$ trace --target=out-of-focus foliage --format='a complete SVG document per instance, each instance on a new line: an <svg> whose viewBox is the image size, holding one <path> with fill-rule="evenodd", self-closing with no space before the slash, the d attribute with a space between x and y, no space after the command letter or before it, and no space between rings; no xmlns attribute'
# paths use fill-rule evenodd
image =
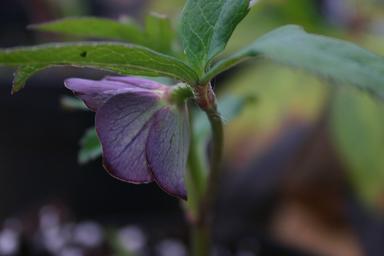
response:
<svg viewBox="0 0 384 256"><path fill-rule="evenodd" d="M87 1L67 0L63 1L51 0L43 0L44 3L49 6L51 10L56 16L61 17L70 15L71 16L79 16L84 15L89 12L90 7L88 6Z"/></svg>
<svg viewBox="0 0 384 256"><path fill-rule="evenodd" d="M296 71L263 63L263 65L246 68L226 81L224 85L227 89L222 94L247 95L253 95L257 100L257 104L251 105L237 118L235 122L227 126L227 135L226 148L227 156L235 160L237 164L242 164L250 160L274 141L274 136L278 134L290 121L295 122L310 123L316 120L321 109L326 93L327 87L317 79L310 75L306 75L300 71Z"/></svg>
<svg viewBox="0 0 384 256"><path fill-rule="evenodd" d="M332 107L331 124L330 128L337 148L344 162L348 168L350 180L361 199L371 207L375 207L384 208L383 202L384 194L384 163L383 159L384 151L384 110L383 103L360 91L345 87L335 92L334 101ZM357 39L362 45L381 55L384 55L384 38L382 34L373 32L360 35ZM370 18L374 20L379 17L379 13L384 14L384 6L375 4L371 1L366 3L361 9L366 15L371 14Z"/></svg>
<svg viewBox="0 0 384 256"><path fill-rule="evenodd" d="M84 103L77 98L70 96L63 96L60 101L61 106L66 110L70 110L77 111L75 110L87 111L89 110Z"/></svg>
<svg viewBox="0 0 384 256"><path fill-rule="evenodd" d="M140 27L136 22L126 17L120 21L116 21L109 19L90 17L70 18L66 18L54 21L30 26L30 28L40 31L51 32L79 37L81 38L104 39L109 39L123 41L127 41L134 44L138 44L164 53L172 53L172 44L174 37L174 33L169 19L160 15L153 14L147 16L144 28Z"/></svg>
<svg viewBox="0 0 384 256"><path fill-rule="evenodd" d="M97 135L96 130L93 126L92 128L88 129L84 135L80 142L80 147L81 145L78 155L78 160L80 164L84 164L99 157L100 156L102 152L102 148Z"/></svg>
<svg viewBox="0 0 384 256"><path fill-rule="evenodd" d="M384 108L382 103L365 94L350 88L345 88L336 92L333 104L333 111L331 117L331 130L337 147L343 160L349 169L350 179L360 197L367 205L371 207L384 209L384 164L383 160L384 150ZM362 32L358 31L350 36L351 40L356 40L362 45L382 56L384 55L384 39L382 18L384 13L384 3L379 1L370 0L368 1L348 1L350 4L351 12L365 22L366 31Z"/></svg>
<svg viewBox="0 0 384 256"><path fill-rule="evenodd" d="M209 81L218 74L236 64L249 58L262 56L279 63L293 67L296 67L326 79L334 80L337 85L343 83L353 85L373 93L380 98L384 95L381 90L384 80L382 74L384 72L383 57L373 54L365 49L349 42L319 35L308 33L298 26L292 25L287 25L276 29L262 36L249 46L244 48L213 66L206 76L205 81Z"/></svg>
<svg viewBox="0 0 384 256"><path fill-rule="evenodd" d="M182 0L169 0L165 1L151 0L148 4L148 10L150 11L154 11L174 18L179 15L180 11L183 7L186 1Z"/></svg>
<svg viewBox="0 0 384 256"><path fill-rule="evenodd" d="M377 203L384 194L384 160L383 156L384 150L384 106L382 102L378 102L368 95L362 93L351 89L340 90L334 97L333 110L331 117L332 130L337 147L346 164L349 168L352 182L360 192L360 196L368 202L373 203Z"/></svg>

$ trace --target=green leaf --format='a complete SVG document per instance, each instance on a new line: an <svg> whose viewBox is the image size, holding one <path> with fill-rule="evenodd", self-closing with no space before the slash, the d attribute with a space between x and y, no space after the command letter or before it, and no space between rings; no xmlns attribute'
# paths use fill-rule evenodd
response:
<svg viewBox="0 0 384 256"><path fill-rule="evenodd" d="M115 21L110 19L90 17L76 17L72 18L66 18L50 22L28 26L31 28L40 31L60 33L70 35L78 36L82 38L94 38L122 40L137 44L142 44L145 40L143 33L139 25L129 19L125 19L124 22Z"/></svg>
<svg viewBox="0 0 384 256"><path fill-rule="evenodd" d="M211 69L203 80L208 81L218 74L243 60L257 56L264 56L276 62L296 67L339 82L352 84L356 86L384 96L382 89L384 85L384 58L376 55L352 43L323 36L306 33L302 28L292 25L288 25L275 30L263 36L250 46L241 51L218 63Z"/></svg>
<svg viewBox="0 0 384 256"><path fill-rule="evenodd" d="M208 62L223 50L237 25L247 15L249 8L249 0L188 0L182 14L181 23L181 37L185 53L188 58L190 63L200 75L202 75Z"/></svg>
<svg viewBox="0 0 384 256"><path fill-rule="evenodd" d="M109 39L127 41L131 43L141 45L163 53L171 53L172 51L171 47L174 37L174 32L169 19L163 16L156 14L151 14L146 19L145 29L130 19L124 18L124 20L118 21L109 19L92 17L66 18L50 22L28 26L30 28L41 31L59 33L76 36L83 38L105 39Z"/></svg>
<svg viewBox="0 0 384 256"><path fill-rule="evenodd" d="M192 84L195 84L197 77L193 70L177 59L151 50L147 48L143 47L120 43L91 43L67 43L49 44L32 47L24 47L0 50L0 65L12 66L21 68L17 77L17 88L20 88L20 81L23 82L38 69L56 66L69 65L79 67L86 67L112 71L124 75L164 76L172 78ZM30 68L25 67L30 66Z"/></svg>
<svg viewBox="0 0 384 256"><path fill-rule="evenodd" d="M348 168L350 180L361 198L370 206L374 205L380 201L384 195L384 160L383 156L384 152L384 125L383 106L382 102L376 101L368 95L357 92L359 91L343 88L335 95L332 107L330 126L335 143L342 159Z"/></svg>
<svg viewBox="0 0 384 256"><path fill-rule="evenodd" d="M47 67L45 66L47 65L42 65L36 64L38 65L19 66L14 74L13 84L12 89L12 94L14 94L18 92L22 89L23 89L27 80L33 75L39 71Z"/></svg>
<svg viewBox="0 0 384 256"><path fill-rule="evenodd" d="M84 135L80 142L81 147L78 154L78 160L80 164L84 164L97 158L102 155L102 148L98 138L97 135L96 131L94 127L88 129Z"/></svg>

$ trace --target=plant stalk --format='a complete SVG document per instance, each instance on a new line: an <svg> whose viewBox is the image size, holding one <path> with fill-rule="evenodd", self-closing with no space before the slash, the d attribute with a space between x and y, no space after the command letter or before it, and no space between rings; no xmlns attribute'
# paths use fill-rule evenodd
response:
<svg viewBox="0 0 384 256"><path fill-rule="evenodd" d="M192 238L192 256L209 256L212 244L212 231L214 204L217 194L221 170L221 166L224 138L223 133L223 123L220 115L217 109L216 97L210 84L208 85L196 87L195 92L196 100L201 109L206 113L211 126L212 134L212 144L213 146L210 159L210 171L209 173L205 191L198 205L197 217L195 223L193 223Z"/></svg>
<svg viewBox="0 0 384 256"><path fill-rule="evenodd" d="M191 241L191 256L209 256L210 252L211 245L211 241L209 227L205 225L197 225L197 223L195 223L191 228L191 235L190 233Z"/></svg>
<svg viewBox="0 0 384 256"><path fill-rule="evenodd" d="M206 111L211 126L212 132L212 150L210 160L210 172L208 178L206 189L202 202L200 215L200 218L204 220L203 222L208 222L210 225L212 221L212 216L214 205L215 200L217 196L219 182L221 174L221 167L222 157L224 142L224 138L223 123L219 113L218 113L216 105L211 109Z"/></svg>

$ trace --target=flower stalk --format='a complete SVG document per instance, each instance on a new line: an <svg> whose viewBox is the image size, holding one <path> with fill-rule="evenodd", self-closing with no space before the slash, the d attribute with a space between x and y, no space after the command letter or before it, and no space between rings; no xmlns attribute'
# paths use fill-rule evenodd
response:
<svg viewBox="0 0 384 256"><path fill-rule="evenodd" d="M208 256L211 248L210 247L212 243L212 226L214 210L214 202L217 195L221 169L221 164L224 140L223 123L217 107L216 97L213 91L211 84L206 84L208 85L195 87L194 93L195 95L195 99L200 108L205 112L209 120L212 132L212 144L213 146L210 158L210 171L208 177L205 191L199 201L197 215L192 232L192 256Z"/></svg>

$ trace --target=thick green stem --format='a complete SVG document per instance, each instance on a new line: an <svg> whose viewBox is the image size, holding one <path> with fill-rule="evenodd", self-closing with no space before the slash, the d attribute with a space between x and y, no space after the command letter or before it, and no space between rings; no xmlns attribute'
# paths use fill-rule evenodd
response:
<svg viewBox="0 0 384 256"><path fill-rule="evenodd" d="M210 161L210 172L208 178L206 189L201 208L200 218L209 224L213 221L211 220L213 211L214 203L217 193L220 178L221 170L221 166L223 147L224 140L223 123L219 113L215 104L215 107L206 111L206 113L210 122L212 131L212 151Z"/></svg>
<svg viewBox="0 0 384 256"><path fill-rule="evenodd" d="M188 212L188 217L190 220L190 222L196 222L199 209L199 205L203 196L205 189L206 177L207 171L203 163L204 160L202 159L199 151L199 147L195 132L193 129L194 118L192 114L190 116L190 144L188 160L188 171L186 179L186 183L188 190L188 202L187 200L186 205Z"/></svg>
<svg viewBox="0 0 384 256"><path fill-rule="evenodd" d="M188 160L187 186L188 188L188 200L185 205L191 229L190 230L190 256L209 256L210 241L209 236L208 227L204 225L200 225L198 219L200 209L200 205L205 192L206 175L207 171L203 164L199 150L200 150L197 140L195 132L193 129L194 125L193 115L191 113L190 120L190 126L191 128L190 133L191 139Z"/></svg>
<svg viewBox="0 0 384 256"><path fill-rule="evenodd" d="M192 239L192 256L209 256L212 243L212 225L214 204L217 193L220 175L223 146L223 123L217 109L216 98L210 84L198 87L195 88L195 96L198 104L202 110L206 113L210 123L212 132L212 143L213 147L210 159L210 170L204 192L201 197L198 198L197 211L196 219L192 222L193 228L191 233ZM193 162L189 164L190 167L194 167ZM193 156L193 151L190 157Z"/></svg>

